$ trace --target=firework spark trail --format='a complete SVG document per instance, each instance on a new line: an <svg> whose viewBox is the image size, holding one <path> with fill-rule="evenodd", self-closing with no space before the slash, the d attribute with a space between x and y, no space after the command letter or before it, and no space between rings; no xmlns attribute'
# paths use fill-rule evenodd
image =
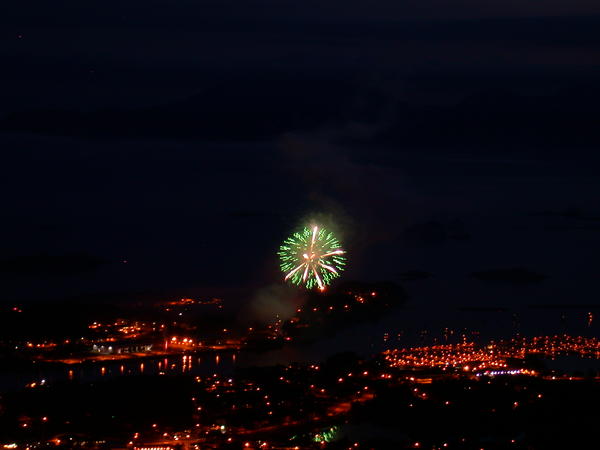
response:
<svg viewBox="0 0 600 450"><path fill-rule="evenodd" d="M306 264L302 264L297 267L289 273L286 275L285 280L286 280L290 277L296 272L304 266Z"/></svg>
<svg viewBox="0 0 600 450"><path fill-rule="evenodd" d="M338 250L331 252L321 255L321 258L325 258L329 256L343 254L345 254L345 251L341 250Z"/></svg>
<svg viewBox="0 0 600 450"><path fill-rule="evenodd" d="M338 272L332 267L328 265L321 263L319 263L320 266L326 269L335 274L338 274Z"/></svg>
<svg viewBox="0 0 600 450"><path fill-rule="evenodd" d="M309 265L306 263L304 263L305 267L305 270L303 276L303 281L306 281L308 275Z"/></svg>
<svg viewBox="0 0 600 450"><path fill-rule="evenodd" d="M320 290L324 290L324 286L323 285L320 277L315 267L313 267L313 271L315 275L316 279L317 282Z"/></svg>

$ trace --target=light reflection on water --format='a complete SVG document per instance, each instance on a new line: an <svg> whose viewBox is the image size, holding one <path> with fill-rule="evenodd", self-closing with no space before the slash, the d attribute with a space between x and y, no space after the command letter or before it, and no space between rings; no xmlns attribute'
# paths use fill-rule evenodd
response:
<svg viewBox="0 0 600 450"><path fill-rule="evenodd" d="M76 365L42 364L39 368L28 370L19 370L15 368L4 367L0 375L0 391L5 391L23 388L26 384L45 379L47 384L72 381L77 382L91 382L101 379L109 379L124 376L152 376L186 374L193 376L200 375L219 374L228 375L233 373L236 357L235 353L225 353L203 358L194 354L175 355L168 357L136 359L95 362L91 361Z"/></svg>

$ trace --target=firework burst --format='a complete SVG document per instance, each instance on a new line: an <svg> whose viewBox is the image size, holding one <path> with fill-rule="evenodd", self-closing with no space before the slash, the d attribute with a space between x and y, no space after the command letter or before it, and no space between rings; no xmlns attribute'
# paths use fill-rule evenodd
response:
<svg viewBox="0 0 600 450"><path fill-rule="evenodd" d="M281 244L278 254L281 262L280 266L285 275L285 281L289 281L299 286L303 285L310 289L317 287L322 291L334 279L340 276L346 263L345 252L341 247L340 243L332 232L314 225L311 229L306 227L300 232L296 232Z"/></svg>

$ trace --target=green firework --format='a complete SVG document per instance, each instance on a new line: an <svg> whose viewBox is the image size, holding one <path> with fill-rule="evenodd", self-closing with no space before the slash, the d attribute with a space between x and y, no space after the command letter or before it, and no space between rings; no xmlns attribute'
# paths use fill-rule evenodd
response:
<svg viewBox="0 0 600 450"><path fill-rule="evenodd" d="M302 231L295 233L286 239L279 249L280 265L281 269L285 274L285 280L297 285L303 285L310 289L317 287L322 291L334 279L340 276L346 263L345 251L341 248L341 244L332 232L314 225L312 228L305 227Z"/></svg>

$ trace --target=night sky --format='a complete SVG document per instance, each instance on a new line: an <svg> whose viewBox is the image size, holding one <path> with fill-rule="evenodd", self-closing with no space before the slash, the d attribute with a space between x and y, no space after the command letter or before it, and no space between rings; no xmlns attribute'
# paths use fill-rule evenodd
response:
<svg viewBox="0 0 600 450"><path fill-rule="evenodd" d="M420 270L433 274L429 279L405 282L413 305L524 305L546 303L597 304L600 243L600 158L597 153L600 131L600 4L596 1L336 1L163 1L115 2L10 2L0 12L0 128L2 205L0 259L1 302L116 296L222 295L240 302L281 281L275 253L280 241L304 222L315 219L337 230L349 251L348 279L402 281L402 272ZM475 271L520 267L547 276L538 283L487 283L470 276ZM82 257L86 264L64 262Z"/></svg>

